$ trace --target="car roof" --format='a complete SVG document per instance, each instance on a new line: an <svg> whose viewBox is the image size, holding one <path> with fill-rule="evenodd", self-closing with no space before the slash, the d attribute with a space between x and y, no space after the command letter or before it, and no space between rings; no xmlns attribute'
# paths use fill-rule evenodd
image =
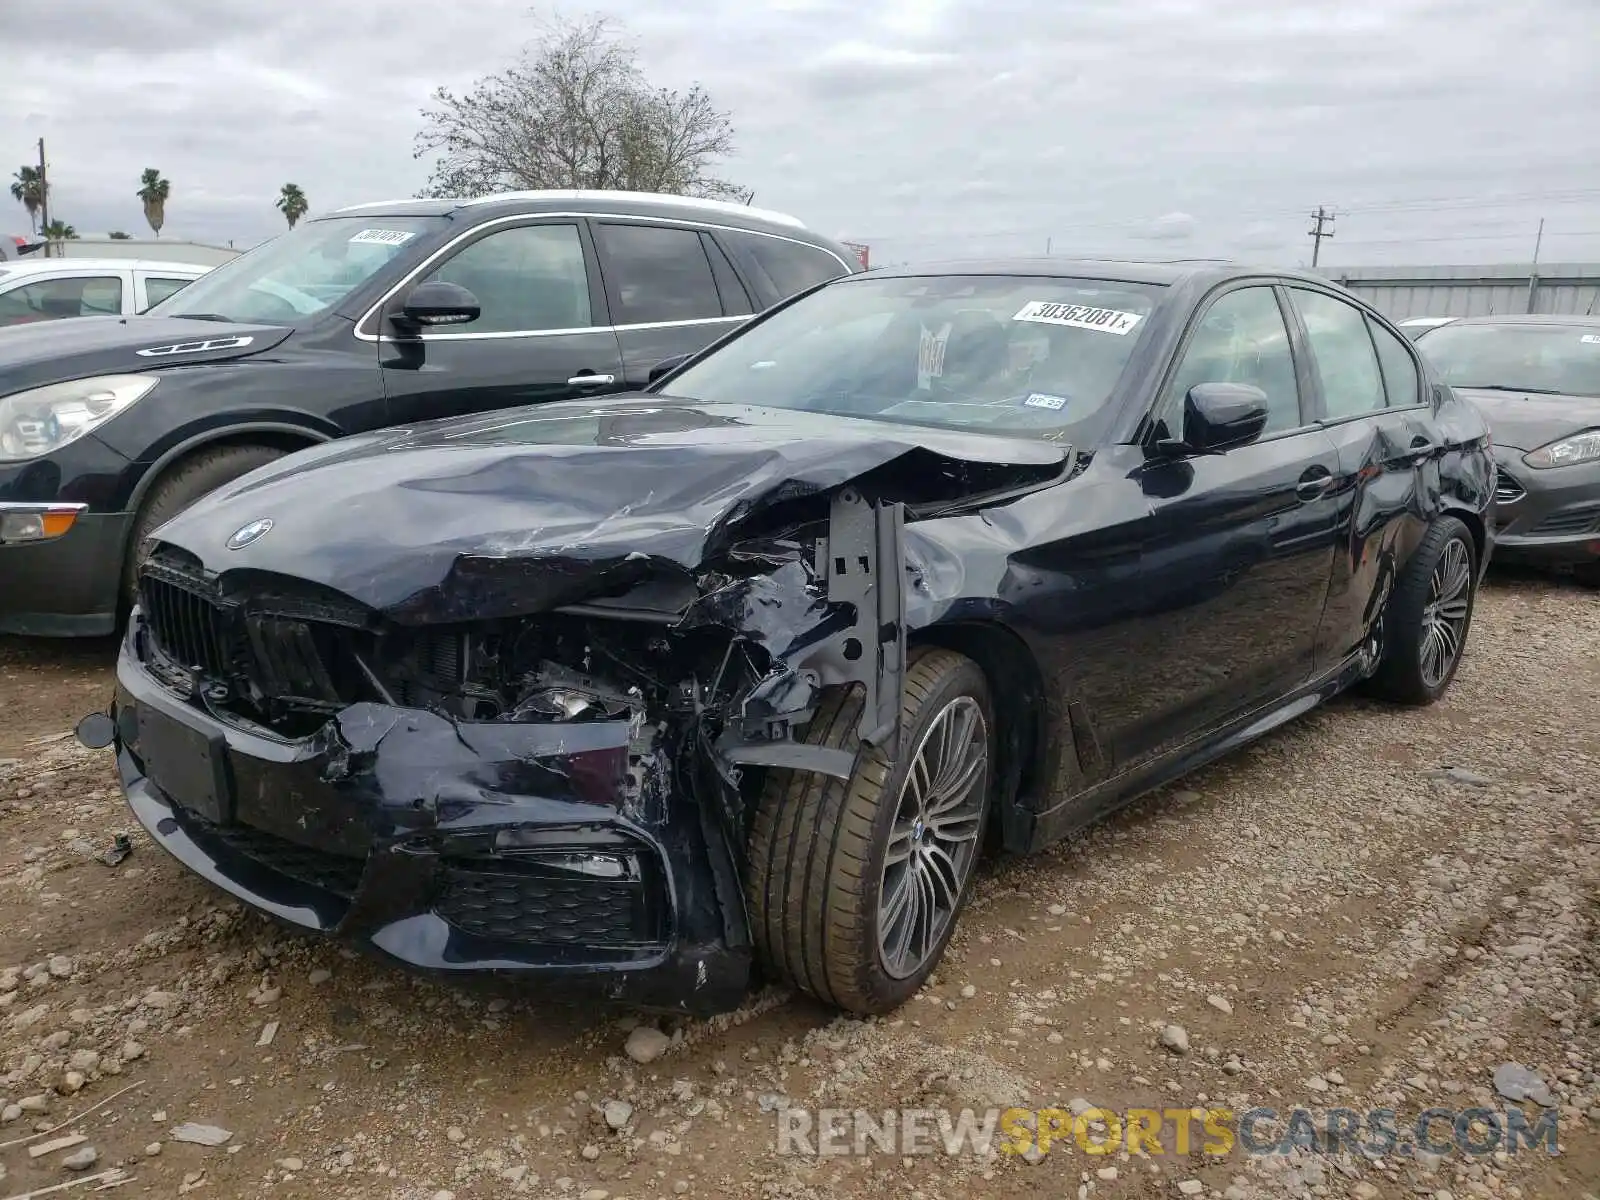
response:
<svg viewBox="0 0 1600 1200"><path fill-rule="evenodd" d="M791 234L809 231L803 221L789 214L727 201L658 193L587 189L544 189L498 193L472 198L401 199L372 202L348 206L320 215L317 219L366 213L373 215L451 215L465 210L497 215L577 210L596 215L656 215L698 221L712 219L736 227Z"/></svg>
<svg viewBox="0 0 1600 1200"><path fill-rule="evenodd" d="M113 258L52 258L44 260L30 259L13 262L7 261L0 269L7 276L26 274L42 274L56 272L74 272L82 270L119 270L123 269L154 270L200 274L212 269L207 265L156 260Z"/></svg>
<svg viewBox="0 0 1600 1200"><path fill-rule="evenodd" d="M1152 285L1219 282L1229 278L1264 275L1333 287L1326 278L1293 270L1261 267L1219 258L1194 258L1155 260L1052 256L938 261L872 270L869 276L1006 275L1058 278L1083 278Z"/></svg>
<svg viewBox="0 0 1600 1200"><path fill-rule="evenodd" d="M1584 314L1510 314L1498 316L1485 314L1476 316L1457 318L1452 323L1470 325L1504 325L1561 326L1600 329L1600 315Z"/></svg>

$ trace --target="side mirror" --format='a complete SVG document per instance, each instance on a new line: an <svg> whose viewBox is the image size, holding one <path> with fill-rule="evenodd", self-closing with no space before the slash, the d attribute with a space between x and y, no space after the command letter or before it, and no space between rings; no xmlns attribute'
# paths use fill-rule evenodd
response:
<svg viewBox="0 0 1600 1200"><path fill-rule="evenodd" d="M659 361L650 368L647 378L647 383L652 384L684 363L691 355L686 353L669 357Z"/></svg>
<svg viewBox="0 0 1600 1200"><path fill-rule="evenodd" d="M1236 383L1200 383L1191 388L1184 398L1182 440L1163 442L1159 448L1163 453L1181 455L1205 455L1218 454L1254 441L1264 429L1269 414L1267 393L1252 385Z"/></svg>
<svg viewBox="0 0 1600 1200"><path fill-rule="evenodd" d="M428 328L466 323L477 319L481 313L480 302L468 289L439 279L418 284L409 294L400 313L395 315L396 322L417 327Z"/></svg>

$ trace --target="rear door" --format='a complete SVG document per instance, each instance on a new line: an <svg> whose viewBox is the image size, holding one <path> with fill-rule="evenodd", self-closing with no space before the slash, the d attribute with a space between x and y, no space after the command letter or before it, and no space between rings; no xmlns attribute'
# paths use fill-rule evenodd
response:
<svg viewBox="0 0 1600 1200"><path fill-rule="evenodd" d="M388 315L402 307L411 288L425 280L443 280L467 288L478 300L482 311L475 321L407 338L386 332L378 347L391 424L399 424L615 391L621 387L622 365L616 334L612 331L588 229L582 219L527 219L487 225L388 301L378 327L393 331Z"/></svg>
<svg viewBox="0 0 1600 1200"><path fill-rule="evenodd" d="M1331 489L1339 460L1331 439L1311 418L1307 365L1292 338L1282 294L1270 281L1248 281L1211 297L1192 324L1154 412L1157 436L1179 436L1185 394L1199 382L1237 382L1260 387L1268 396L1269 420L1259 440L1221 454L1150 460L1137 475L1152 508L1143 533L1139 585L1129 597L1130 636L1146 669L1126 707L1114 750L1119 767L1134 767L1279 699L1312 678L1315 637L1322 616L1342 516Z"/></svg>
<svg viewBox="0 0 1600 1200"><path fill-rule="evenodd" d="M1317 637L1318 669L1330 669L1358 650L1392 584L1398 563L1404 563L1421 539L1440 488L1440 464L1445 451L1417 357L1411 345L1358 306L1333 293L1297 284L1287 289L1313 365L1316 388L1316 415L1338 450L1338 480L1334 492L1345 512L1346 537L1335 559L1327 609Z"/></svg>
<svg viewBox="0 0 1600 1200"><path fill-rule="evenodd" d="M711 233L695 227L624 218L593 218L592 223L606 295L621 352L623 381L629 389L646 385L651 368L664 359L697 352L745 320L756 307Z"/></svg>

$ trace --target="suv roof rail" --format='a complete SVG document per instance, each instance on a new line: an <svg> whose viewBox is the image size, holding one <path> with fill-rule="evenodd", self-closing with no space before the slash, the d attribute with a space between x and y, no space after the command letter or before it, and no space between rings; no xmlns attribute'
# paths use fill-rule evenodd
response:
<svg viewBox="0 0 1600 1200"><path fill-rule="evenodd" d="M798 228L806 228L801 219L786 213L753 207L731 201L664 193L598 189L542 189L496 193L463 200L463 206L518 200L615 201L636 204L655 204L699 208L711 211L743 214L750 217Z"/></svg>

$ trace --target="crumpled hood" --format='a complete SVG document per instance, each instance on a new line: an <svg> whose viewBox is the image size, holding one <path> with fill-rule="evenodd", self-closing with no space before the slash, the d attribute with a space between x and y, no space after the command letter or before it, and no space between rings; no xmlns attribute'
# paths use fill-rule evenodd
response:
<svg viewBox="0 0 1600 1200"><path fill-rule="evenodd" d="M287 327L175 318L106 316L62 319L0 328L0 396L50 384L106 374L145 373L171 367L231 360L258 354L283 342L293 330Z"/></svg>
<svg viewBox="0 0 1600 1200"><path fill-rule="evenodd" d="M560 592L589 586L600 573L665 560L692 571L732 523L762 507L839 486L896 460L904 460L904 477L938 495L978 466L987 491L999 475L1020 486L1056 476L1069 455L1065 447L1041 441L983 436L800 412L627 397L609 401L553 404L364 435L301 452L243 477L176 517L158 532L159 539L197 555L209 572L267 571L322 584L401 620L440 620L445 613L482 616L505 608L505 592L519 591L515 607L529 612L577 598ZM249 545L229 550L230 536L263 518L273 526Z"/></svg>
<svg viewBox="0 0 1600 1200"><path fill-rule="evenodd" d="M1536 393L1508 392L1456 387L1454 391L1479 409L1490 427L1495 445L1527 452L1584 430L1600 427L1600 397L1543 395Z"/></svg>

